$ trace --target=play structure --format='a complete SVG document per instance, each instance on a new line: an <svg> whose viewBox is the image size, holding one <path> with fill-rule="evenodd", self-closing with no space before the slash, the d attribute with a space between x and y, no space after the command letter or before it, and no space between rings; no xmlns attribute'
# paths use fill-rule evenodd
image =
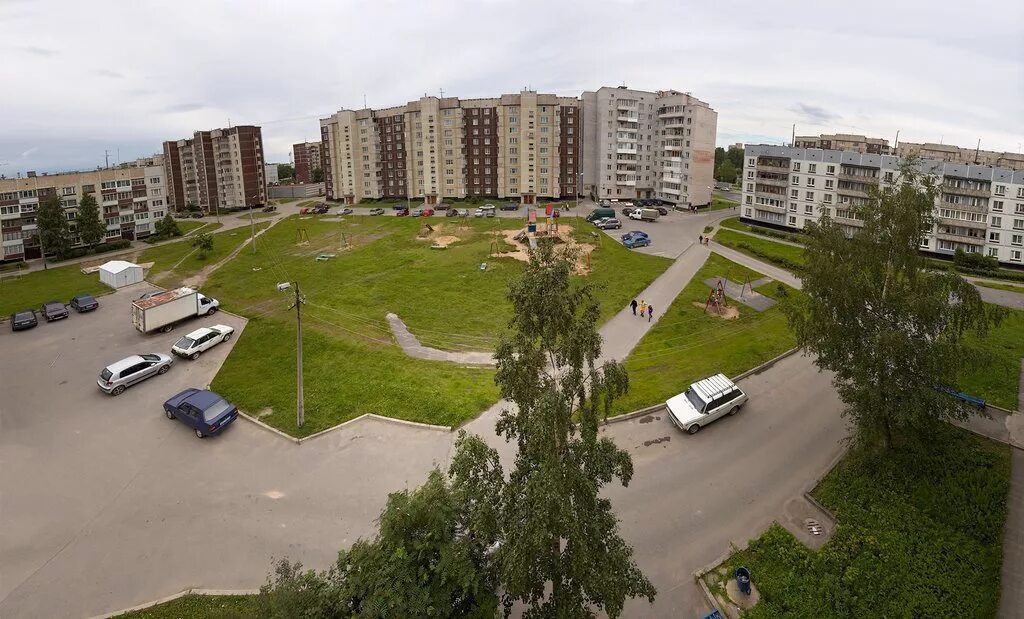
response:
<svg viewBox="0 0 1024 619"><path fill-rule="evenodd" d="M709 309L713 313L721 316L725 314L728 306L727 301L727 297L725 291L724 282L720 279L715 286L712 287L710 291L704 307L704 313L708 313Z"/></svg>

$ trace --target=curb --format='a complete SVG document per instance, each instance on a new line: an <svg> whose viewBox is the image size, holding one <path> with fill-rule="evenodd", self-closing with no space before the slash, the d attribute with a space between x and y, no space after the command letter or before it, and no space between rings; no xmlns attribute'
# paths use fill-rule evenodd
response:
<svg viewBox="0 0 1024 619"><path fill-rule="evenodd" d="M279 429L275 428L244 412L239 411L240 416L257 426L297 445L310 441L354 423L367 418L389 423L449 433L453 432L453 428L446 426L442 426L391 418L371 413L365 413L357 417L302 438L294 437Z"/></svg>
<svg viewBox="0 0 1024 619"><path fill-rule="evenodd" d="M799 347L795 347L759 365L736 376L731 379L734 383L761 372L771 367L780 361L792 355L800 350Z"/></svg>
<svg viewBox="0 0 1024 619"><path fill-rule="evenodd" d="M652 413L666 407L664 403L659 403L661 404L654 405L617 416L608 419L603 425L608 425L629 420Z"/></svg>
<svg viewBox="0 0 1024 619"><path fill-rule="evenodd" d="M239 590L227 590L211 589L189 588L166 597L151 601L135 606L104 614L91 616L89 619L108 619L119 616L125 613L142 610L173 601L188 595L219 596L235 595L239 596L250 595L255 595L259 593L259 589Z"/></svg>
<svg viewBox="0 0 1024 619"><path fill-rule="evenodd" d="M730 544L730 550L716 558L711 562L696 570L692 574L696 582L703 593L707 602L712 609L718 610L718 601L711 592L703 580L704 576L717 568L724 563L733 554L745 550L749 545L751 540L758 538L764 534L771 526L777 522L773 520L771 523L756 532L747 540L741 544Z"/></svg>

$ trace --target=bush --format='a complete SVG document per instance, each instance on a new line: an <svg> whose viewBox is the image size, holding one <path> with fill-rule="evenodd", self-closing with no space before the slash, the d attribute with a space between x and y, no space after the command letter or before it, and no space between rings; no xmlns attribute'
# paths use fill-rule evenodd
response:
<svg viewBox="0 0 1024 619"><path fill-rule="evenodd" d="M120 239L122 240L113 241L96 245L92 250L86 247L77 247L68 251L64 259L71 259L83 257L91 253L97 254L114 251L122 250L131 247L131 241ZM49 262L55 262L60 261L54 257L50 257Z"/></svg>
<svg viewBox="0 0 1024 619"><path fill-rule="evenodd" d="M997 271L999 267L997 259L991 256L985 256L979 253L968 253L958 248L955 252L953 261L958 270L968 270L989 273Z"/></svg>

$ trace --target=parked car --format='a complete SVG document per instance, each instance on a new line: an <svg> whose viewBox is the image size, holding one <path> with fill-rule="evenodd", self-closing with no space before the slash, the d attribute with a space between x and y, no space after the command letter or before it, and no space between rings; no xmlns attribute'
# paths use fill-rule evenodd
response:
<svg viewBox="0 0 1024 619"><path fill-rule="evenodd" d="M442 202L442 203L436 205L435 209L438 211L447 211L450 209L450 205Z"/></svg>
<svg viewBox="0 0 1024 619"><path fill-rule="evenodd" d="M727 414L732 415L736 414L749 398L740 388L723 374L717 374L691 384L685 392L669 399L666 403L670 418L677 427L691 434L695 434L704 426Z"/></svg>
<svg viewBox="0 0 1024 619"><path fill-rule="evenodd" d="M623 241L623 243L627 248L631 249L648 246L650 245L650 239L647 237L630 237L632 238Z"/></svg>
<svg viewBox="0 0 1024 619"><path fill-rule="evenodd" d="M620 229L622 226L621 222L615 218L608 218L598 221L596 224L597 227L604 230L613 229Z"/></svg>
<svg viewBox="0 0 1024 619"><path fill-rule="evenodd" d="M432 216L436 213L435 212L433 208L423 208L420 216L425 217Z"/></svg>
<svg viewBox="0 0 1024 619"><path fill-rule="evenodd" d="M165 415L170 419L177 419L192 428L198 438L203 438L220 432L237 418L238 414L236 407L228 402L221 396L211 391L192 388L188 388L175 395L163 403Z"/></svg>
<svg viewBox="0 0 1024 619"><path fill-rule="evenodd" d="M445 217L458 217L460 214L458 209L448 209L445 213Z"/></svg>
<svg viewBox="0 0 1024 619"><path fill-rule="evenodd" d="M172 353L184 358L195 360L199 358L200 354L220 343L230 340L234 331L233 327L225 325L216 325L212 327L204 327L196 330L179 339L172 347Z"/></svg>
<svg viewBox="0 0 1024 619"><path fill-rule="evenodd" d="M621 237L622 240L625 241L630 238L638 237L649 238L649 236L646 232L640 231L630 231L623 234Z"/></svg>
<svg viewBox="0 0 1024 619"><path fill-rule="evenodd" d="M101 390L113 396L120 395L127 387L153 376L166 373L173 364L173 359L168 355L160 353L151 353L147 354L132 355L105 367L101 372L97 380L97 384Z"/></svg>
<svg viewBox="0 0 1024 619"><path fill-rule="evenodd" d="M622 216L623 215L629 217L635 209L635 207L625 207L621 209Z"/></svg>
<svg viewBox="0 0 1024 619"><path fill-rule="evenodd" d="M269 213L276 212L277 208L276 206L272 205L268 205L260 209L263 211L261 212Z"/></svg>
<svg viewBox="0 0 1024 619"><path fill-rule="evenodd" d="M41 311L44 318L49 322L56 320L67 318L69 315L67 308L64 304L58 301L50 301L43 304Z"/></svg>
<svg viewBox="0 0 1024 619"><path fill-rule="evenodd" d="M517 211L519 208L519 204L515 203L506 203L501 206L501 211Z"/></svg>
<svg viewBox="0 0 1024 619"><path fill-rule="evenodd" d="M372 216L377 216L384 215L385 211L383 208L374 208L369 210L369 215Z"/></svg>
<svg viewBox="0 0 1024 619"><path fill-rule="evenodd" d="M198 219L203 217L203 213L201 212L196 212L191 215L192 218Z"/></svg>
<svg viewBox="0 0 1024 619"><path fill-rule="evenodd" d="M415 217L420 217L423 215L424 209L420 208L419 208L412 210L409 214L410 216Z"/></svg>
<svg viewBox="0 0 1024 619"><path fill-rule="evenodd" d="M646 208L636 208L629 214L629 218L632 220L653 222L657 220L660 214L656 209Z"/></svg>
<svg viewBox="0 0 1024 619"><path fill-rule="evenodd" d="M11 325L12 331L26 330L34 327L38 324L35 311L31 309L24 310L14 313L11 317Z"/></svg>
<svg viewBox="0 0 1024 619"><path fill-rule="evenodd" d="M314 207L311 211L312 214L327 214L329 209L326 205L321 205Z"/></svg>
<svg viewBox="0 0 1024 619"><path fill-rule="evenodd" d="M659 206L654 206L653 208L658 211L660 215L664 216L669 214L669 210L666 207L658 205Z"/></svg>
<svg viewBox="0 0 1024 619"><path fill-rule="evenodd" d="M402 216L408 216L410 213L408 208L402 207L400 207L396 209L395 216L401 217Z"/></svg>
<svg viewBox="0 0 1024 619"><path fill-rule="evenodd" d="M337 215L342 216L346 215L350 215L354 212L352 208L344 207L337 211Z"/></svg>
<svg viewBox="0 0 1024 619"><path fill-rule="evenodd" d="M477 208L474 213L475 217L496 217L496 207L491 204L484 204L486 205Z"/></svg>
<svg viewBox="0 0 1024 619"><path fill-rule="evenodd" d="M70 300L70 306L77 311L81 313L92 311L98 308L99 304L93 296L86 294L77 295Z"/></svg>
<svg viewBox="0 0 1024 619"><path fill-rule="evenodd" d="M607 218L613 218L617 215L613 208L597 208L586 217L586 220L592 223L596 223L596 221Z"/></svg>
<svg viewBox="0 0 1024 619"><path fill-rule="evenodd" d="M458 209L459 216L462 217L469 217L471 213L469 209Z"/></svg>

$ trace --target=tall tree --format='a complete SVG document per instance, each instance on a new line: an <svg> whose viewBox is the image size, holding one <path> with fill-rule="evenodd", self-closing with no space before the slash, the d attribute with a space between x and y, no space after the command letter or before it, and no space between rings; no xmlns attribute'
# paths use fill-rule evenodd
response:
<svg viewBox="0 0 1024 619"><path fill-rule="evenodd" d="M91 249L104 240L106 226L100 215L97 203L92 193L86 193L82 198L79 203L76 219L77 230L82 242Z"/></svg>
<svg viewBox="0 0 1024 619"><path fill-rule="evenodd" d="M734 183L736 180L738 172L731 160L727 159L717 168L716 179L723 182Z"/></svg>
<svg viewBox="0 0 1024 619"><path fill-rule="evenodd" d="M497 365L496 381L503 396L516 406L501 413L496 430L518 446L514 468L505 484L496 515L503 543L494 555L507 613L516 602L527 605L526 616L590 617L594 607L614 617L622 612L626 597L644 597L653 601L656 591L634 563L630 546L619 536L618 523L608 500L600 495L601 487L617 478L626 486L633 474L631 457L607 438L598 438L598 421L605 399L623 393L629 382L621 365L611 362L597 368L602 342L596 327L600 313L590 285L573 281L574 256L555 252L551 242L541 242L533 252L523 275L511 285L508 295L514 309L508 335L502 337L496 351ZM475 436L465 440L461 449L472 448L494 460L498 457ZM483 466L476 470L492 471L494 467Z"/></svg>
<svg viewBox="0 0 1024 619"><path fill-rule="evenodd" d="M721 147L716 147L715 151L715 155L714 166L716 170L722 163L726 158L726 152L725 148Z"/></svg>
<svg viewBox="0 0 1024 619"><path fill-rule="evenodd" d="M736 170L742 170L743 166L744 152L743 148L738 148L731 145L726 153L726 157L733 165Z"/></svg>
<svg viewBox="0 0 1024 619"><path fill-rule="evenodd" d="M324 174L322 168L315 168L312 172L312 182L317 183L324 181Z"/></svg>
<svg viewBox="0 0 1024 619"><path fill-rule="evenodd" d="M59 259L65 259L71 247L71 237L67 218L59 198L56 193L52 191L41 203L38 210L36 219L39 238L43 254L53 254Z"/></svg>
<svg viewBox="0 0 1024 619"><path fill-rule="evenodd" d="M182 234L176 220L168 212L161 220L156 223L155 228L156 236L168 238L175 236L179 236Z"/></svg>
<svg viewBox="0 0 1024 619"><path fill-rule="evenodd" d="M902 437L910 439L926 436L938 421L968 418L970 411L963 403L940 390L955 385L965 365L978 362L980 353L966 344L964 337L970 330L983 334L989 324L1001 316L997 309L984 305L977 290L956 274L930 270L918 250L925 235L931 230L936 189L932 176L918 172L916 161L909 161L901 168L898 182L873 193L868 203L852 208L854 218L863 219L863 227L849 239L829 216L807 226L806 267L802 275L804 295L784 308L799 344L817 356L817 365L834 373L833 380L855 430L855 439L869 443L881 441L889 449Z"/></svg>
<svg viewBox="0 0 1024 619"><path fill-rule="evenodd" d="M278 173L279 179L290 179L294 177L294 169L293 165L289 164L278 164Z"/></svg>

